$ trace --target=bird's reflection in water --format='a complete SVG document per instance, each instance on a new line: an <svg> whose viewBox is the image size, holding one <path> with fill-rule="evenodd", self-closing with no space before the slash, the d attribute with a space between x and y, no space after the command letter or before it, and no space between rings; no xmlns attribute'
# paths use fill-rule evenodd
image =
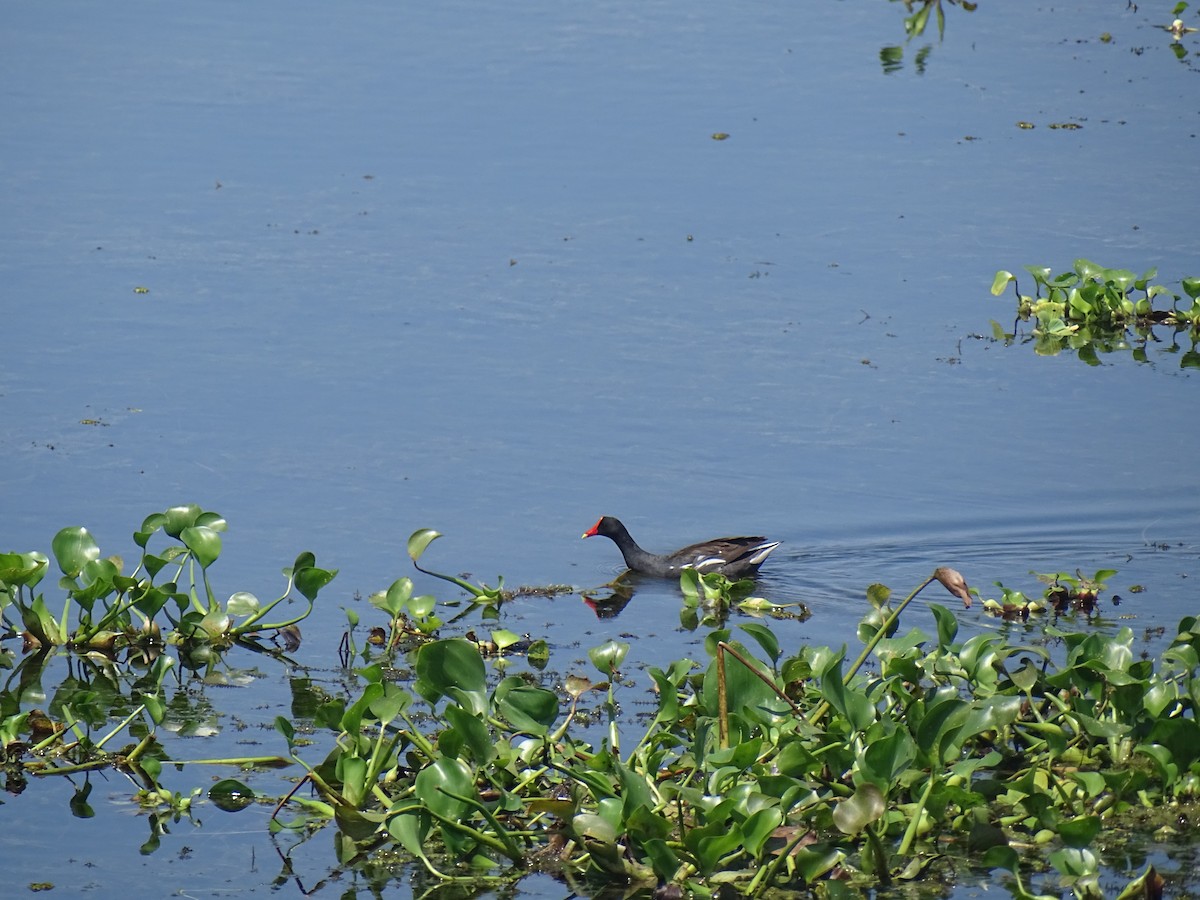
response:
<svg viewBox="0 0 1200 900"><path fill-rule="evenodd" d="M615 619L628 604L634 595L636 586L623 576L596 592L586 593L581 594L584 603L595 613L598 619Z"/></svg>

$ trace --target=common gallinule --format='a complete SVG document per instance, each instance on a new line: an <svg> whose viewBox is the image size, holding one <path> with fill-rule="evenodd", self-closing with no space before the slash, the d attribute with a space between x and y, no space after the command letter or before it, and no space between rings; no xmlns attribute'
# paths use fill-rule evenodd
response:
<svg viewBox="0 0 1200 900"><path fill-rule="evenodd" d="M767 557L781 542L769 541L760 536L719 538L691 545L666 555L656 555L643 550L633 539L623 524L616 517L604 516L597 521L593 527L583 534L583 538L599 535L610 538L619 548L629 569L637 573L657 577L677 578L684 568L693 568L700 573L719 572L732 580L753 576Z"/></svg>

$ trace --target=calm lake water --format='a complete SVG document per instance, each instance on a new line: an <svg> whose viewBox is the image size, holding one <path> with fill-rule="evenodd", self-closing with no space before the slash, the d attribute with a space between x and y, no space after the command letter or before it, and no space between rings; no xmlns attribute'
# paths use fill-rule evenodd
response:
<svg viewBox="0 0 1200 900"><path fill-rule="evenodd" d="M787 641L851 642L872 581L906 594L939 564L952 564L989 597L995 582L1035 592L1034 572L1115 569L1121 608L1104 607L1101 628L1167 626L1200 609L1194 585L1200 554L1197 381L1162 340L1140 365L1125 351L1094 366L991 341L991 319L1012 327L1013 299L988 293L996 269L1069 268L1077 257L1145 272L1171 286L1200 272L1194 210L1200 155L1194 35L1177 59L1162 11L1113 2L1034 7L983 0L974 13L947 6L947 34L904 41L901 3L863 0L833 4L463 4L25 4L9 8L0 42L0 272L5 288L0 384L0 550L44 550L59 527L86 524L106 552L135 558L131 535L148 513L194 501L230 520L216 590L272 596L298 550L341 572L306 625L299 660L331 683L347 607L373 615L361 598L411 572L403 540L419 526L445 532L424 558L429 567L495 583L597 587L621 570L614 546L578 537L601 514L619 515L645 547L659 551L723 533L765 534L785 542L763 571L761 594L812 609L809 622L779 628ZM231 816L202 804L199 825L176 823L155 854L137 854L148 828L120 777L97 786L95 819L66 818L67 785L38 783L0 805L0 865L12 885L51 880L62 889L128 897L270 892L280 865L260 811ZM597 620L575 594L511 603L504 624L551 640L553 669L586 672L586 648L615 636L631 641L631 671L698 651L701 635L681 630L676 587L645 583L618 618ZM283 752L282 740L260 725L291 708L287 674L259 659L233 658L254 686L213 692L218 734L172 747L178 757ZM327 837L305 848L307 889L337 867ZM976 607L961 616L964 630L998 627ZM902 65L885 73L880 51L902 46ZM166 778L177 791L198 785L192 770ZM418 586L450 599L446 584L418 577ZM562 888L533 881L526 891L556 897ZM259 776L263 792L282 793L275 776Z"/></svg>

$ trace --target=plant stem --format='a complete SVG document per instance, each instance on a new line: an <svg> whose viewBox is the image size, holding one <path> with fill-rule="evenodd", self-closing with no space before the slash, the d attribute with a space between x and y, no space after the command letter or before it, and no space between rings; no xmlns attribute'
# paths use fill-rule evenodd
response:
<svg viewBox="0 0 1200 900"><path fill-rule="evenodd" d="M898 850L899 855L907 856L916 837L922 814L938 780L939 776L931 770L929 779L914 812L910 817L908 825Z"/></svg>
<svg viewBox="0 0 1200 900"><path fill-rule="evenodd" d="M95 748L99 750L103 748L104 744L121 731L132 721L145 711L145 705L141 704L128 716L106 735L95 744Z"/></svg>
<svg viewBox="0 0 1200 900"><path fill-rule="evenodd" d="M890 631L902 612L917 594L936 579L936 575L932 575L901 601L895 608L864 647L859 656L843 676L843 684L848 686L853 678L877 646ZM828 712L830 705L828 701L823 701L809 714L808 723L813 726Z"/></svg>
<svg viewBox="0 0 1200 900"><path fill-rule="evenodd" d="M719 747L725 750L728 746L728 736L729 732L728 719L728 706L726 676L724 652L726 648L725 642L719 642L717 648L718 686L718 709Z"/></svg>

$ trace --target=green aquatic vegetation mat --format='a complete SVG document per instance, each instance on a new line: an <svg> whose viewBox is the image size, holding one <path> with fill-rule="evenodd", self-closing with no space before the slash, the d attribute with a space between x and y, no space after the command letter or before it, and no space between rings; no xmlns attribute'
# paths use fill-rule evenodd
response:
<svg viewBox="0 0 1200 900"><path fill-rule="evenodd" d="M1017 299L1016 324L1010 333L993 320L993 337L1005 343L1031 343L1038 354L1050 356L1073 350L1086 364L1100 365L1101 355L1128 351L1137 362L1149 362L1148 348L1178 356L1181 369L1200 368L1200 278L1190 277L1181 280L1182 294L1176 294L1160 282L1156 284L1157 269L1151 269L1140 276L1129 270L1106 268L1083 258L1076 260L1072 269L1055 275L1049 267L1026 266L1036 285L1032 297L1021 293L1015 274L1003 270L996 273L990 292L999 297L1011 282ZM1032 334L1026 337L1019 336L1020 323L1032 323Z"/></svg>
<svg viewBox="0 0 1200 900"><path fill-rule="evenodd" d="M1200 790L1200 734L1195 719L1200 626L1189 616L1159 661L1136 658L1133 632L1066 631L1063 618L1045 626L1042 639L1015 644L998 631L958 640L958 618L949 608L931 603L934 631L899 627L916 592L936 579L969 605L975 594L953 570L942 569L897 605L881 584L868 591L870 611L857 629L862 651L850 662L848 648L804 647L789 654L769 626L757 621L709 632L703 661L684 659L647 670L657 707L647 726L634 729L618 710L637 696L620 671L629 645L612 640L588 653L595 672L548 685L536 672L491 675L478 645L459 637L424 639L396 658L377 659L357 671L365 686L358 701L330 700L315 719L336 735L337 745L322 761L305 761L290 722L276 724L323 799L277 827L305 834L325 820L358 847L387 844L405 850L438 880L482 885L516 880L533 866L598 884L651 888L672 885L700 897L731 888L749 896L838 884L863 890L923 877L932 868L968 864L1009 869L1020 895L1031 849L1077 897L1100 896L1100 857L1092 848L1104 826L1131 810L1194 800ZM1058 610L1057 592L1068 591L1074 616L1103 588L1109 570L1091 577L1047 576L1047 607ZM592 716L581 714L589 699L597 705Z"/></svg>
<svg viewBox="0 0 1200 900"><path fill-rule="evenodd" d="M318 592L333 580L337 571L318 568L314 554L303 551L283 573L287 583L281 596L264 604L252 593L239 590L220 602L210 580L210 570L219 558L227 524L222 515L188 503L149 515L132 537L141 554L136 568L126 575L121 555L104 556L90 532L82 526L63 527L52 540L51 549L61 576L56 585L65 594L61 614L55 614L38 588L51 567L49 558L41 552L0 553L0 636L21 635L26 650L60 648L105 654L136 653L151 656L164 640L194 648L224 648L236 642L249 643L258 632L291 630L311 612ZM308 602L303 611L272 619L271 612L293 598L293 590ZM166 544L151 550L151 542Z"/></svg>
<svg viewBox="0 0 1200 900"><path fill-rule="evenodd" d="M0 662L14 669L0 694L0 762L14 794L35 778L114 768L138 785L136 798L153 822L148 853L168 823L190 815L197 792L167 791L158 778L167 766L300 766L304 774L286 796L267 799L233 777L210 786L205 800L230 811L256 801L276 804L270 828L300 845L331 829L341 865L387 855L413 863L434 881L473 891L513 883L535 868L591 891L664 889L702 897L734 890L753 897L789 891L855 894L969 866L1006 869L1015 895L1030 896L1027 880L1083 897L1102 897L1103 836L1148 811L1191 809L1200 794L1200 621L1188 616L1156 659L1137 652L1133 630L1097 631L1091 617L1116 572L1046 574L1041 599L1001 587L1001 600L983 599L998 626L960 639L958 614L945 605L912 606L913 599L936 580L967 607L982 596L952 569L940 568L898 603L885 585L870 585L854 647L791 646L763 619L727 625L728 610L745 606L747 586L683 576L680 596L687 620L706 609L701 656L647 668L640 684L626 669L630 645L613 639L587 651L589 672L555 672L546 640L492 627L487 638L446 632L468 613L495 623L510 593L445 575L468 599L418 596L406 577L370 599L389 623L380 641L344 642L342 688L312 693L294 720L276 719L285 756L177 761L154 737L168 714L202 734L204 710L175 709L186 690L167 700L168 677L189 669L210 675L230 652L250 650L288 659L253 639L261 628L287 635L298 617L281 618L240 592L218 602L209 577L225 521L192 505L152 514L134 536L142 558L130 576L80 528L62 529L52 543L65 610L54 617L38 587L50 559L35 553L0 554L0 605L6 636L25 638L22 658L6 648ZM305 552L285 571L288 587L309 601L333 577ZM71 652L71 675L53 692L41 687L47 659ZM422 529L407 544L414 566L438 533ZM1150 897L1159 876L1149 869L1129 889ZM82 783L71 808L87 811L90 782ZM649 692L651 713L632 716ZM47 697L46 709L30 708L31 697Z"/></svg>

